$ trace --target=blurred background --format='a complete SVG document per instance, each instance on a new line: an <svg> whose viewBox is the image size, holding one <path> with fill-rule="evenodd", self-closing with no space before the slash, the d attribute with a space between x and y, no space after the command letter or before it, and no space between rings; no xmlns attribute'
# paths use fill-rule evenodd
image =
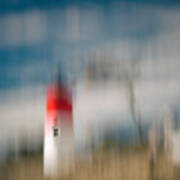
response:
<svg viewBox="0 0 180 180"><path fill-rule="evenodd" d="M46 115L46 88L49 83L55 83L59 72L64 81L72 87L75 153L77 151L77 160L81 159L80 154L91 158L91 163L85 157L89 164L88 169L92 168L94 152L105 146L116 147L124 152L133 152L121 156L126 158L122 161L132 163L131 157L135 152L139 166L148 167L136 179L156 178L152 175L152 169L148 159L149 156L154 158L154 148L163 143L163 151L170 159L170 164L174 164L180 155L177 145L180 140L178 133L180 125L179 121L180 77L180 63L179 59L180 53L180 5L178 1L166 0L118 0L86 0L54 1L43 0L0 0L0 132L0 179L28 179L30 172L35 173L35 178L43 180L43 167L42 159L45 119ZM113 168L111 178L102 169L104 161L96 168L100 167L99 174L97 178L92 175L91 179L101 179L109 177L108 179L134 179L134 175L130 176L123 169L124 175L118 175ZM170 179L178 177L174 168L170 173ZM88 175L72 176L67 179L80 179ZM166 177L166 167L161 176ZM78 162L78 173L82 171ZM149 129L153 129L153 133L149 133ZM122 167L117 160L116 165ZM163 161L164 157L157 161ZM96 157L101 157L102 153Z"/></svg>

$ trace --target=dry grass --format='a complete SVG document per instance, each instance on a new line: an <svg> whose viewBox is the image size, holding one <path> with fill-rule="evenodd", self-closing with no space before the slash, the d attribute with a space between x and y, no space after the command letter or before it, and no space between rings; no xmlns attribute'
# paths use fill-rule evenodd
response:
<svg viewBox="0 0 180 180"><path fill-rule="evenodd" d="M126 147L120 149L115 148L108 150L100 150L95 153L92 159L92 161L88 162L83 162L77 161L74 170L70 171L69 175L63 177L61 173L59 173L59 178L55 178L53 179L68 180L151 180L152 176L151 177L150 165L148 156L146 148L132 148ZM42 157L38 156L34 156L32 157L24 158L20 160L12 162L7 163L7 165L1 168L1 180L38 180L43 179ZM154 180L171 180L180 179L177 168L172 169L172 163L164 156L162 152L158 156L157 161L154 168Z"/></svg>

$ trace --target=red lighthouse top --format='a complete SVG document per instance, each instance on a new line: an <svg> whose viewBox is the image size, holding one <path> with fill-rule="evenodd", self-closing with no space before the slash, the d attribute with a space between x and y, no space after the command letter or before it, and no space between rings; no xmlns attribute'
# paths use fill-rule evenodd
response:
<svg viewBox="0 0 180 180"><path fill-rule="evenodd" d="M49 116L53 117L51 119L53 122L54 126L56 126L58 122L57 122L59 118L61 122L60 123L62 126L66 124L69 126L73 125L72 124L72 93L69 88L66 87L62 85L52 84L47 86L47 94L46 109L46 113L47 117ZM66 117L66 118L63 117L67 116ZM48 122L48 117L47 120Z"/></svg>

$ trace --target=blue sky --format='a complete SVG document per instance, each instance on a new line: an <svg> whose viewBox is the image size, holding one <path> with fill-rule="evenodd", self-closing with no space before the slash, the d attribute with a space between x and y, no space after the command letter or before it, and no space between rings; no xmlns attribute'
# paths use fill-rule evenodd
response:
<svg viewBox="0 0 180 180"><path fill-rule="evenodd" d="M51 1L47 0L12 0L14 1L6 0L1 0L0 4L1 6L1 13L7 13L13 11L23 11L28 9L35 8L48 9L52 7L64 7L70 4L83 5L90 3L101 5L108 5L114 2L132 3L150 5L171 6L175 6L180 4L178 0L85 0L87 1L81 0L60 0L62 1L54 0Z"/></svg>
<svg viewBox="0 0 180 180"><path fill-rule="evenodd" d="M138 47L146 45L148 41L153 41L161 32L164 25L158 11L166 11L179 2L165 1L141 1L135 1L129 0L128 3L125 1L117 2L119 1L85 1L77 1L76 3L72 1L31 1L22 1L18 0L10 3L10 1L1 1L0 16L0 65L1 69L0 76L0 91L14 88L18 88L28 84L46 84L54 76L54 72L58 63L64 71L66 62L71 60L73 55L86 53L89 49L99 47L105 44L114 43L121 41L135 41Z"/></svg>
<svg viewBox="0 0 180 180"><path fill-rule="evenodd" d="M26 1L14 0L13 2L7 1L1 1L0 12L0 96L2 97L4 92L15 89L20 89L29 86L36 86L40 85L44 86L55 77L58 67L64 73L73 60L79 59L84 60L88 52L94 52L100 50L111 53L115 51L119 59L127 58L136 56L141 56L143 60L143 78L146 79L150 78L155 79L176 79L179 75L177 68L179 64L178 58L179 56L179 42L178 38L180 34L179 29L180 25L179 20L180 15L178 1L162 1L158 0L146 1L132 1L134 0L124 1L98 1L75 1L63 1L59 2L55 1ZM158 63L153 65L154 62Z"/></svg>

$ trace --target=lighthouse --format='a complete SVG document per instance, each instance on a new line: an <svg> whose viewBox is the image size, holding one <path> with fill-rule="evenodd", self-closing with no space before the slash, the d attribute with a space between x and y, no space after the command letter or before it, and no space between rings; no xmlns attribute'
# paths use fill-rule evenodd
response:
<svg viewBox="0 0 180 180"><path fill-rule="evenodd" d="M48 84L47 88L46 99L46 114L45 125L44 148L44 176L52 178L52 177L57 176L57 172L63 173L67 173L73 164L74 154L74 147L73 124L73 120L72 93L71 88L64 82L58 79L57 83Z"/></svg>

